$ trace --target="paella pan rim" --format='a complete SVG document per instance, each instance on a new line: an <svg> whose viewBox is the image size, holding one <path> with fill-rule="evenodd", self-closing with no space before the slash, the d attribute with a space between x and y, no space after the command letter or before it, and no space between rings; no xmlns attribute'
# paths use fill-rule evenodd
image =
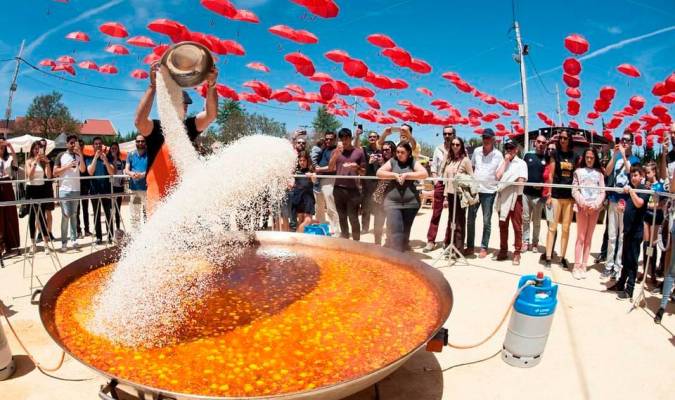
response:
<svg viewBox="0 0 675 400"><path fill-rule="evenodd" d="M295 233L263 231L255 233L256 245L299 245L335 251L344 251L388 261L407 268L422 278L435 293L439 302L439 314L434 328L425 340L417 344L406 354L377 369L355 378L308 390L271 395L248 397L230 397L201 395L168 391L163 389L148 386L124 379L94 367L73 354L61 340L57 331L54 316L56 301L63 289L75 280L100 267L116 261L119 257L120 249L116 247L101 250L81 258L64 267L51 277L44 287L40 297L39 310L41 321L53 341L74 359L103 376L134 388L179 399L209 400L264 399L279 399L340 398L332 396L333 392L338 392L348 396L377 382L391 373L427 343L443 325L451 312L453 301L452 290L441 272L408 254L401 253L372 244L368 244L340 238L331 238Z"/></svg>

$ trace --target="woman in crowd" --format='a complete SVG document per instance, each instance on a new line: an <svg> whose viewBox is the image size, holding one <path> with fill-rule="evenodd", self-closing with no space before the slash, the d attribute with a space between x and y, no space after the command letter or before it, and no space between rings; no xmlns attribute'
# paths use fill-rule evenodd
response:
<svg viewBox="0 0 675 400"><path fill-rule="evenodd" d="M444 248L448 248L452 236L454 248L461 253L463 252L464 240L464 229L466 216L466 212L462 207L460 198L455 198L457 195L452 181L449 180L445 182L444 194L447 196L448 206L450 210L449 218L445 236ZM445 165L443 169L443 178L452 179L459 174L467 174L473 177L473 170L471 162L467 154L463 140L458 137L454 137L451 142L451 148L447 156ZM448 249L446 255L453 255L452 250ZM454 234L453 231L453 221L454 223Z"/></svg>
<svg viewBox="0 0 675 400"><path fill-rule="evenodd" d="M117 142L113 142L110 146L108 156L109 161L115 170L115 175L124 175L125 161L122 160L119 145ZM113 232L118 232L122 230L121 225L121 215L120 215L123 197L117 197L113 200L116 205L114 211L114 219L112 219L110 229L113 229ZM113 194L117 194L124 193L124 178L113 178ZM115 223L116 228L113 227L113 223Z"/></svg>
<svg viewBox="0 0 675 400"><path fill-rule="evenodd" d="M553 220L550 225L547 240L545 266L550 267L554 241L557 230L557 225L561 224L561 244L560 248L561 266L566 269L570 267L566 258L566 253L569 237L570 227L572 222L574 201L571 189L567 188L558 188L552 187L547 203L552 202L554 215ZM553 159L550 164L554 172L547 183L572 185L573 181L573 175L575 168L575 157L572 148L572 140L571 135L567 130L562 130L558 135L558 141Z"/></svg>
<svg viewBox="0 0 675 400"><path fill-rule="evenodd" d="M656 285L658 250L655 242L652 246L652 239L657 240L652 235L656 236L658 233L658 227L662 225L664 220L664 214L663 210L667 199L662 196L657 203L656 196L650 196L645 216L643 238L643 260L645 277L649 271L650 277L650 283ZM658 178L657 165L654 161L650 161L644 166L645 174L645 188L659 192L664 191L664 181ZM649 264L647 264L647 252L650 247L652 248L652 253ZM652 232L652 225L655 221L654 232Z"/></svg>
<svg viewBox="0 0 675 400"><path fill-rule="evenodd" d="M0 137L0 202L9 201L15 201L15 197L13 187L11 183L13 172L18 170L17 156L11 144L4 137ZM12 253L16 251L20 245L18 216L17 211L15 206L0 207L0 254Z"/></svg>
<svg viewBox="0 0 675 400"><path fill-rule="evenodd" d="M300 178L296 177L290 195L290 199L292 208L295 212L298 224L296 232L303 233L306 226L312 223L312 218L315 213L315 201L313 189L316 178L313 172L313 169L309 153L305 151L298 153L298 161L297 168L295 172L296 175L306 175L307 177Z"/></svg>
<svg viewBox="0 0 675 400"><path fill-rule="evenodd" d="M373 202L374 224L374 232L375 244L382 245L382 238L384 231L384 226L386 219L386 215L383 204L374 200ZM396 144L392 141L385 141L382 145L382 159L383 165L389 161L393 156L396 150ZM390 181L382 180L378 182L378 187L382 185L386 188ZM387 236L385 240L385 246L389 247L389 237Z"/></svg>
<svg viewBox="0 0 675 400"><path fill-rule="evenodd" d="M571 191L577 205L577 238L575 248L575 263L573 273L575 279L585 279L587 265L593 234L605 196L604 191L604 176L597 151L591 147L584 151L578 167L574 172L573 183L576 187Z"/></svg>
<svg viewBox="0 0 675 400"><path fill-rule="evenodd" d="M28 157L26 161L25 171L27 180L26 191L26 199L41 199L50 198L49 193L45 184L45 179L52 179L52 171L50 163L45 154L45 148L41 147L40 142L35 140L31 145ZM33 252L36 252L36 238L37 240L36 228L38 228L46 244L50 239L46 218L47 203L33 204L29 206L29 231L32 243ZM49 253L49 245L45 245L45 252Z"/></svg>
<svg viewBox="0 0 675 400"><path fill-rule="evenodd" d="M403 252L409 249L409 240L411 228L415 217L420 207L420 199L414 180L426 179L428 175L426 169L418 162L414 160L410 143L403 141L396 148L396 155L377 170L377 177L383 179L390 179L394 180L384 198L383 205L385 210L387 222L387 234L390 247Z"/></svg>
<svg viewBox="0 0 675 400"><path fill-rule="evenodd" d="M47 230L50 240L54 241L54 237L52 233L52 229L53 219L52 213L55 208L55 203L50 201L51 202L44 203L44 211L46 218ZM45 198L49 198L51 199L55 198L54 193L54 188L55 182L50 180L45 180L44 187L43 189ZM41 151L46 155L47 153L47 142L44 138L39 141ZM53 160L47 158L47 162L48 162L53 176Z"/></svg>

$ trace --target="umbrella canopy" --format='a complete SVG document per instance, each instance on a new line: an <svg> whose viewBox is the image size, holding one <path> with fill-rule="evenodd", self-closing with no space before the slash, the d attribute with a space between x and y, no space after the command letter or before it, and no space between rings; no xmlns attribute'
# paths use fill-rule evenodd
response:
<svg viewBox="0 0 675 400"><path fill-rule="evenodd" d="M17 137L8 139L8 140L12 145L15 151L19 152L28 153L33 142L38 141L43 139L43 138L31 135L25 135ZM46 154L49 154L55 147L55 141L47 139L47 143Z"/></svg>

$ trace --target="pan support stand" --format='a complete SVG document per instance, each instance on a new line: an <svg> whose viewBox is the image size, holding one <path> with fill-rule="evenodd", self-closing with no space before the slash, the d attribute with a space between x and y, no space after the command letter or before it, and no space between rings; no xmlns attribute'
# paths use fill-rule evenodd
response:
<svg viewBox="0 0 675 400"><path fill-rule="evenodd" d="M451 233L450 242L443 250L443 256L446 256L448 259L448 265L456 265L459 260L466 265L469 265L466 259L461 251L454 245L454 241L456 224L456 211L457 195L456 190L453 196L453 203L450 212L452 216L452 220L450 222ZM467 210L462 209L462 213ZM466 227L462 227L463 230Z"/></svg>

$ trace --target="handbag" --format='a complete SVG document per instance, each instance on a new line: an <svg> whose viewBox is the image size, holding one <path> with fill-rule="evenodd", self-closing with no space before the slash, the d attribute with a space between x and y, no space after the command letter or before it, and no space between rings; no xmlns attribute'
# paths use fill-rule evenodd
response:
<svg viewBox="0 0 675 400"><path fill-rule="evenodd" d="M384 201L386 195L393 187L393 180L383 180L379 181L375 190L373 194L373 201L377 204L382 205Z"/></svg>

